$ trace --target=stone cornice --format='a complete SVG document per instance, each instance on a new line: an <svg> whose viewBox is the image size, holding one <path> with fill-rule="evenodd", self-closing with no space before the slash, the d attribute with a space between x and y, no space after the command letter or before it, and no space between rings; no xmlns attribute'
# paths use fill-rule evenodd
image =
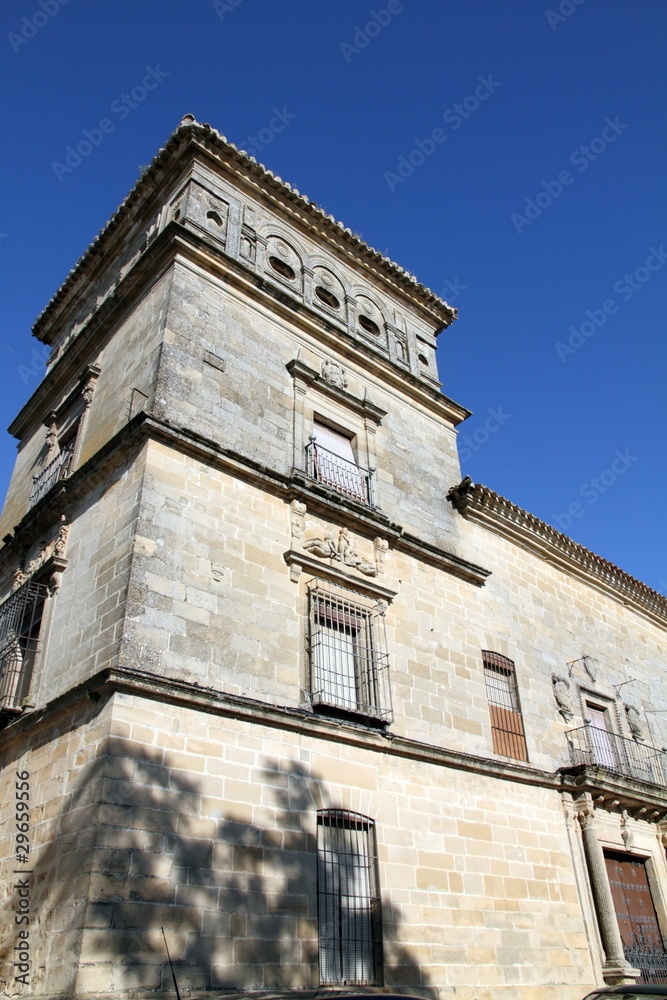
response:
<svg viewBox="0 0 667 1000"><path fill-rule="evenodd" d="M307 332L375 375L384 383L455 426L470 416L470 411L407 371L398 371L383 359L364 352L341 330L330 328L323 317L307 309L303 303L295 301L298 313L284 302L275 298L276 290L242 268L239 263L177 223L171 221L150 244L112 290L97 310L90 315L74 341L77 350L66 350L55 362L8 428L15 437L22 438L34 421L41 422L50 407L50 400L62 390L73 376L72 364L80 364L80 358L99 354L98 338L108 335L108 331L132 308L134 296L141 293L149 282L158 283L175 263L200 267L254 299L264 300Z"/></svg>
<svg viewBox="0 0 667 1000"><path fill-rule="evenodd" d="M295 733L301 736L333 741L364 750L480 775L523 785L546 788L563 793L577 801L585 799L594 807L620 812L626 811L636 819L660 824L667 815L667 790L584 766L562 768L553 772L518 763L478 756L415 740L387 730L326 717L306 709L273 705L243 696L229 695L213 688L132 668L111 667L102 670L53 700L40 710L25 712L11 721L0 733L0 755L11 753L12 745L29 733L33 746L39 742L41 732L54 722L78 713L87 700L94 703L117 692L239 721Z"/></svg>
<svg viewBox="0 0 667 1000"><path fill-rule="evenodd" d="M54 315L68 297L90 279L90 272L99 265L99 258L107 251L110 241L126 228L130 228L140 211L145 211L146 203L154 203L156 192L165 190L167 186L196 154L207 157L235 179L262 196L293 221L297 220L317 239L327 242L377 279L383 280L394 292L407 298L439 328L447 327L457 316L457 312L405 270L356 236L352 231L244 152L229 142L216 130L187 116L158 153L103 229L89 246L35 322L33 332L41 339Z"/></svg>
<svg viewBox="0 0 667 1000"><path fill-rule="evenodd" d="M592 804L608 811L628 811L634 818L657 822L667 817L667 789L654 784L637 780L594 766L580 765L559 770L564 788L576 798L589 794Z"/></svg>
<svg viewBox="0 0 667 1000"><path fill-rule="evenodd" d="M537 554L540 558L613 598L663 628L667 625L667 599L614 565L558 531L551 526L484 486L474 484L466 477L461 484L451 489L447 497L459 513L468 520L479 524Z"/></svg>
<svg viewBox="0 0 667 1000"><path fill-rule="evenodd" d="M306 481L303 475L284 476L250 459L183 428L179 428L142 412L135 417L82 466L66 479L58 481L15 527L12 539L0 547L0 570L12 568L20 548L33 542L66 511L97 487L99 483L133 451L149 439L162 442L256 486L287 502L296 499L306 502L310 511L372 539L378 535L385 537L392 546L469 582L481 585L489 574L488 570L411 536L405 535L401 526L392 522L380 511L333 492L315 482Z"/></svg>
<svg viewBox="0 0 667 1000"><path fill-rule="evenodd" d="M215 689L130 668L106 668L37 711L23 714L0 732L0 754L7 751L13 743L29 731L36 740L39 728L48 724L56 714L70 714L87 699L97 701L105 695L117 692L244 722L292 732L307 737L333 741L368 751L422 762L517 783L560 790L562 784L560 775L526 765L477 756L408 738L388 731L335 719L304 709L273 705L242 696L229 695Z"/></svg>

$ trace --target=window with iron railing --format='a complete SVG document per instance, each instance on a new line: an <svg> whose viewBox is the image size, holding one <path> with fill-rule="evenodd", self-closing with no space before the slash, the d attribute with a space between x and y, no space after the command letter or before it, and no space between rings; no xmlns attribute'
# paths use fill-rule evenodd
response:
<svg viewBox="0 0 667 1000"><path fill-rule="evenodd" d="M316 422L306 448L306 464L309 477L325 485L339 493L369 506L375 506L374 496L373 469L365 469L357 464L352 446L352 439L343 434Z"/></svg>
<svg viewBox="0 0 667 1000"><path fill-rule="evenodd" d="M309 586L309 658L312 701L314 706L332 708L388 722L392 716L388 674L388 657L386 641L384 604L338 586L314 580Z"/></svg>
<svg viewBox="0 0 667 1000"><path fill-rule="evenodd" d="M35 505L51 488L57 482L66 478L69 474L74 453L75 441L71 440L68 444L64 445L59 452L44 468L39 474L33 476L33 485L29 501L29 508Z"/></svg>
<svg viewBox="0 0 667 1000"><path fill-rule="evenodd" d="M494 753L524 761L528 759L523 722L518 694L514 664L512 660L492 651L482 650L485 681L491 721Z"/></svg>
<svg viewBox="0 0 667 1000"><path fill-rule="evenodd" d="M319 972L321 985L377 985L381 983L382 965L381 915L375 826L373 820L360 814L336 809L319 810L317 819Z"/></svg>
<svg viewBox="0 0 667 1000"><path fill-rule="evenodd" d="M19 711L28 691L35 657L38 652L43 610L48 591L46 586L29 580L0 605L0 709L7 711Z"/></svg>
<svg viewBox="0 0 667 1000"><path fill-rule="evenodd" d="M596 767L630 778L667 788L667 753L644 742L624 737L589 721L585 726L570 730L566 734L572 764Z"/></svg>

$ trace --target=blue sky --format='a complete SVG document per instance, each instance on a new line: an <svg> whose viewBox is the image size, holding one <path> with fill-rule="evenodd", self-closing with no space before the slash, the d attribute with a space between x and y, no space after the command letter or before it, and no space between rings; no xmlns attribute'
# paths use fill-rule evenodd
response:
<svg viewBox="0 0 667 1000"><path fill-rule="evenodd" d="M667 10L663 0L616 3L600 0L539 0L430 2L426 0L284 0L117 0L112 4L85 4L80 0L23 0L2 8L2 89L7 96L0 237L4 312L0 349L3 365L2 417L6 426L37 385L43 371L40 348L29 327L185 112L212 125L317 202L460 309L460 319L440 338L439 363L444 392L475 412L461 429L462 470L666 594L665 493L667 242L665 169L667 68L664 51ZM15 456L15 442L5 434L0 441L0 488L4 494ZM100 140L79 163L65 157L86 135Z"/></svg>

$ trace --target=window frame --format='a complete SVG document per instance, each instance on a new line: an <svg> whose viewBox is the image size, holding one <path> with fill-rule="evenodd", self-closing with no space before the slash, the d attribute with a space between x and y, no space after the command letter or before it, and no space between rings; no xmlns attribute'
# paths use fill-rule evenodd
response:
<svg viewBox="0 0 667 1000"><path fill-rule="evenodd" d="M514 661L503 655L490 650L482 650L483 671L492 733L493 749L498 755L512 759L527 762L528 758L525 730ZM502 676L508 681L507 690L502 697L498 694L502 688L489 684L490 678Z"/></svg>
<svg viewBox="0 0 667 1000"><path fill-rule="evenodd" d="M307 449L307 469L311 478L340 494L367 506L374 507L374 468L363 468L359 460L358 435L349 430L334 426L316 412L313 417L312 428ZM347 450L349 454L345 455L340 453ZM344 448L344 443L349 445L349 449ZM334 450L337 444L341 451Z"/></svg>
<svg viewBox="0 0 667 1000"><path fill-rule="evenodd" d="M314 577L307 584L308 614L307 646L310 696L312 706L336 715L387 725L393 718L385 619L386 611L385 602L332 582Z"/></svg>
<svg viewBox="0 0 667 1000"><path fill-rule="evenodd" d="M27 699L37 657L42 650L46 613L46 603L50 595L47 585L29 578L0 604L0 713L19 713L22 709L22 703Z"/></svg>
<svg viewBox="0 0 667 1000"><path fill-rule="evenodd" d="M324 809L317 812L317 878L319 982L321 986L380 986L383 980L382 923L379 871L375 822L368 816L342 809Z"/></svg>

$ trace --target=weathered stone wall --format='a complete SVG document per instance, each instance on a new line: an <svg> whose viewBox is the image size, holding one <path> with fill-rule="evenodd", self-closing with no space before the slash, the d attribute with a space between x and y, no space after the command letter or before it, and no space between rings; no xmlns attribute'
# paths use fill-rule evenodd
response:
<svg viewBox="0 0 667 1000"><path fill-rule="evenodd" d="M65 377L60 371L47 374L46 379L59 386L55 394L46 395L41 406L36 409L20 446L0 522L0 531L3 535L14 528L26 514L35 475L41 471L47 451L46 442L47 428L44 423L50 411L58 409L76 386L80 375L87 364L97 364L101 370L95 384L91 405L82 430L78 460L72 472L99 451L130 419L134 388L138 389L147 395L146 407L151 405L169 290L169 280L167 276L140 300L133 311L109 336L103 346L98 344L84 356L65 355L59 365L69 369ZM140 406L141 396L134 396L135 408ZM43 391L48 382L41 385L39 392Z"/></svg>
<svg viewBox="0 0 667 1000"><path fill-rule="evenodd" d="M483 532L484 550L472 554L484 559L493 572L483 589L390 548L378 583L397 593L386 610L395 732L433 744L486 757L494 756L481 650L492 649L515 661L530 763L551 770L569 764L565 731L583 724L576 684L614 699L614 687L633 676L632 697L639 708L661 707L663 694L648 687L660 668L660 630L619 604L494 535ZM301 540L291 537L289 504L244 481L167 446L150 444L138 526L122 662L213 687L229 694L249 695L269 703L294 707L308 703L307 622L306 583L318 573L306 570L297 584L291 580L284 556L294 546L339 530L335 521L306 512ZM553 695L552 672L568 675L567 662L587 653L596 657L600 668L596 683L574 671L570 682L576 714L569 723L561 717ZM367 561L373 561L373 539L351 532L352 544ZM323 573L333 566L346 572L352 591L365 577L333 560L321 559ZM660 721L651 718L651 730L659 739ZM470 536L482 530L462 521ZM631 736L623 718L621 733Z"/></svg>
<svg viewBox="0 0 667 1000"><path fill-rule="evenodd" d="M164 926L182 991L210 987L317 986L316 811L320 808L350 808L375 820L379 854L387 985L444 997L489 995L511 998L550 997L548 982L557 983L552 995L577 1000L594 981L559 794L404 759L251 722L128 695L115 695L113 703L67 720L68 737L32 743L30 751L16 752L10 765L30 769L33 791L35 923L30 930L38 968L46 962L49 978L33 975L32 995L70 988L106 996L130 989L149 991L172 988L159 927ZM6 945L11 945L11 922L6 922Z"/></svg>
<svg viewBox="0 0 667 1000"><path fill-rule="evenodd" d="M343 402L330 400L313 387L306 394L302 418L295 407L293 379L285 366L297 355L319 374L325 361L336 361L344 370L348 393L361 401L367 393L371 401L388 412L374 433L375 455L372 462L377 468L377 502L385 514L427 541L456 549L458 522L445 499L448 487L461 479L453 427L384 381L381 370L364 369L366 358L360 351L332 349L315 334L269 310L266 304L241 295L232 287L179 266L175 268L155 408L156 415L287 477L294 467L305 468L305 450L316 413L356 435L360 465L369 465L361 418ZM300 418L304 427L294 426Z"/></svg>
<svg viewBox="0 0 667 1000"><path fill-rule="evenodd" d="M0 853L3 875L0 891L0 986L3 996L71 996L77 984L77 961L85 928L96 925L95 904L89 905L93 872L103 870L103 882L113 877L115 854L103 844L103 788L102 749L107 743L110 715L104 702L88 702L43 721L33 716L29 727L20 726L10 739L5 738L0 756ZM29 855L25 863L17 861L15 807L17 773L29 773ZM14 980L20 972L14 966L16 945L23 942L18 932L28 930L30 965L27 978L29 986ZM28 882L29 924L17 923L20 880Z"/></svg>

